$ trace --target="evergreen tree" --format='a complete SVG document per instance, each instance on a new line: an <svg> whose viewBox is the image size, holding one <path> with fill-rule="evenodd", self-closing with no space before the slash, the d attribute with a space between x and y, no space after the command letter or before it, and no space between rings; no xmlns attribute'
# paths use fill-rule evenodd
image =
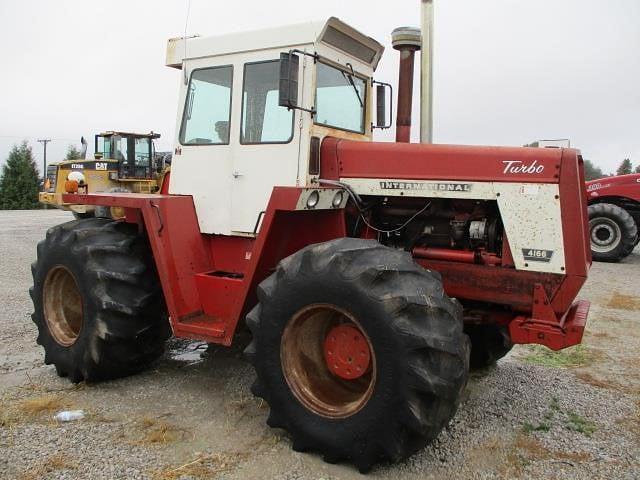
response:
<svg viewBox="0 0 640 480"><path fill-rule="evenodd" d="M606 176L603 172L600 167L596 166L592 161L584 159L585 180L588 181L594 180L602 178Z"/></svg>
<svg viewBox="0 0 640 480"><path fill-rule="evenodd" d="M624 175L631 174L632 172L632 164L629 158L627 158L622 161L617 170L617 175Z"/></svg>
<svg viewBox="0 0 640 480"><path fill-rule="evenodd" d="M76 160L81 159L81 152L73 145L69 145L67 151L66 155L65 160Z"/></svg>
<svg viewBox="0 0 640 480"><path fill-rule="evenodd" d="M31 148L25 140L19 146L15 144L10 152L7 160L3 167L0 179L0 209L34 209L39 208L38 195L40 181L38 173Z"/></svg>
<svg viewBox="0 0 640 480"><path fill-rule="evenodd" d="M640 174L640 165L639 163L636 167L635 172L636 173Z"/></svg>

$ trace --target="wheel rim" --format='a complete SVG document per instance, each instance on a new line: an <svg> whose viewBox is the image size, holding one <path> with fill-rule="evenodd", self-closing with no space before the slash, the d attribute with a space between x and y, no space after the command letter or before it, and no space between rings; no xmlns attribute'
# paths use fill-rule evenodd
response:
<svg viewBox="0 0 640 480"><path fill-rule="evenodd" d="M62 346L68 347L74 344L78 338L83 324L83 318L82 299L75 279L72 273L64 266L56 266L49 271L45 280L43 293L44 315L49 331L56 342Z"/></svg>
<svg viewBox="0 0 640 480"><path fill-rule="evenodd" d="M353 415L362 409L370 399L373 392L376 378L376 365L374 352L368 337L353 315L336 306L327 304L314 304L299 310L289 321L283 333L281 343L281 363L285 379L291 390L304 407L319 415L330 418L343 418ZM341 334L352 335L351 345L339 344L338 338ZM354 354L363 352L368 360L355 361ZM353 370L347 373L350 354L353 361ZM342 360L336 362L336 356L340 356ZM357 371L356 366L360 366L361 370ZM332 351L333 359L328 351Z"/></svg>
<svg viewBox="0 0 640 480"><path fill-rule="evenodd" d="M620 244L622 236L620 228L616 222L608 218L601 217L590 220L591 242L593 250L600 253L605 253L614 250Z"/></svg>

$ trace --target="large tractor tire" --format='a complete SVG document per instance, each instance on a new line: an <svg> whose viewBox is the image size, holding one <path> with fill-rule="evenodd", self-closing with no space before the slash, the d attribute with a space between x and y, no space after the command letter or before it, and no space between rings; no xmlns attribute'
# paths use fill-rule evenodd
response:
<svg viewBox="0 0 640 480"><path fill-rule="evenodd" d="M614 204L598 203L588 206L592 258L596 261L607 262L618 262L627 257L633 250L636 244L638 235L638 228L632 216L624 209Z"/></svg>
<svg viewBox="0 0 640 480"><path fill-rule="evenodd" d="M292 436L294 451L319 451L327 462L351 461L364 473L375 463L384 460L395 462L407 457L435 438L454 415L468 378L469 342L463 331L461 304L445 295L439 274L419 267L408 253L385 247L372 240L344 238L307 247L280 262L276 271L258 286L259 303L245 319L254 339L245 352L258 374L251 391L271 405L267 425L287 430Z"/></svg>
<svg viewBox="0 0 640 480"><path fill-rule="evenodd" d="M58 374L76 383L82 381L97 381L125 376L140 371L163 353L165 341L170 334L162 293L146 238L139 235L135 225L95 218L70 222L49 229L45 239L38 244L36 261L32 266L34 284L30 291L34 306L33 320L38 328L37 343L45 347L45 364L54 364Z"/></svg>
<svg viewBox="0 0 640 480"><path fill-rule="evenodd" d="M507 333L506 328L495 325L467 325L464 332L468 335L471 342L470 367L472 370L486 368L495 365L497 361L509 353L513 346Z"/></svg>

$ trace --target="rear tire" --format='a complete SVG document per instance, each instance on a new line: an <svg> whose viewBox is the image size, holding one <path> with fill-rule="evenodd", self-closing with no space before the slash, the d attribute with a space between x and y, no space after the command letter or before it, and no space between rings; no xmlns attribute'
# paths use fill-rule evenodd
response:
<svg viewBox="0 0 640 480"><path fill-rule="evenodd" d="M513 346L505 328L495 325L465 325L465 333L468 335L471 342L470 367L473 370L485 368L495 365L497 361L509 353Z"/></svg>
<svg viewBox="0 0 640 480"><path fill-rule="evenodd" d="M320 452L328 463L350 460L364 473L380 460L398 461L410 455L435 438L455 413L468 376L469 343L463 329L461 305L444 294L440 274L418 267L408 253L385 247L372 240L344 238L307 247L280 262L275 273L261 283L258 289L259 304L249 313L246 320L254 338L245 352L258 374L251 391L271 406L268 425L285 429L292 435L294 451L314 450ZM333 366L329 340L337 326L352 334L358 349L366 342L371 361L357 379L344 379L329 368Z"/></svg>
<svg viewBox="0 0 640 480"><path fill-rule="evenodd" d="M34 284L30 291L34 306L32 318L38 329L37 343L45 347L45 364L54 364L59 375L64 377L68 376L72 382L105 380L124 376L140 371L163 353L165 341L170 334L164 303L153 261L146 239L138 234L136 226L95 218L70 222L49 229L45 239L38 244L36 261L32 266Z"/></svg>
<svg viewBox="0 0 640 480"><path fill-rule="evenodd" d="M633 217L624 209L614 204L598 203L588 206L592 259L602 262L618 262L625 258L633 251L637 241L638 229Z"/></svg>

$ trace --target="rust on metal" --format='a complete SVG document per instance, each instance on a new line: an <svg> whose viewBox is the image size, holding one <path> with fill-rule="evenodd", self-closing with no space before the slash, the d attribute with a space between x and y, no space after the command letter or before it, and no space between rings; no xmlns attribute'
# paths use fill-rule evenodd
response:
<svg viewBox="0 0 640 480"><path fill-rule="evenodd" d="M398 86L398 99L396 129L396 142L406 143L410 142L412 115L413 86L414 78L415 51L420 50L421 41L420 30L415 28L407 27L396 28L392 33L392 38L393 48L400 51L400 64Z"/></svg>
<svg viewBox="0 0 640 480"><path fill-rule="evenodd" d="M44 315L49 331L56 342L62 346L68 347L74 344L80 335L83 323L83 313L82 298L73 274L64 266L58 265L50 270L46 277L43 290L43 304Z"/></svg>
<svg viewBox="0 0 640 480"><path fill-rule="evenodd" d="M368 337L354 316L342 308L328 304L313 304L305 307L294 314L287 324L282 336L280 356L284 377L292 392L304 407L319 415L329 418L346 418L358 412L367 404L373 392L376 378L376 368L375 355ZM364 344L357 350L366 352L370 355L367 362L357 361L361 368L366 367L362 373L356 376L340 369L345 375L354 377L349 379L337 374L336 369L330 369L325 358L326 348L332 333L358 335L358 339L354 344ZM348 364L349 351L343 351L346 355L344 364Z"/></svg>

